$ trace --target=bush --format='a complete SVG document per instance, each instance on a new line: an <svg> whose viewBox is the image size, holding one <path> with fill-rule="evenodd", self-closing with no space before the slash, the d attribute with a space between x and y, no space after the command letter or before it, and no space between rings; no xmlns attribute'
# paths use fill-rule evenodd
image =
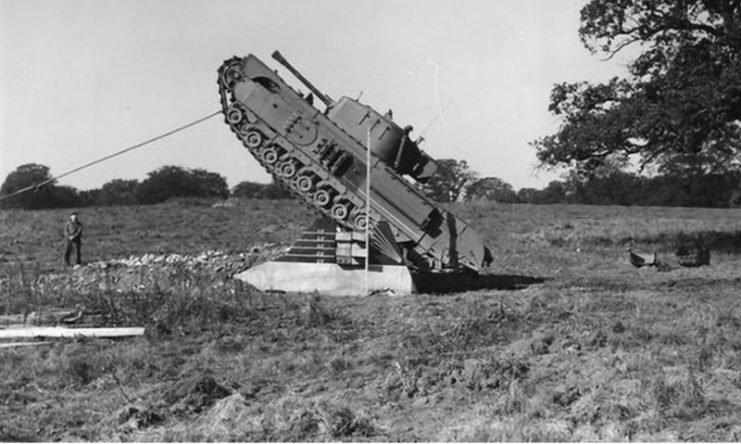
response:
<svg viewBox="0 0 741 444"><path fill-rule="evenodd" d="M247 181L239 182L232 190L230 195L241 198L260 199L285 199L292 198L291 194L274 181L269 184L265 184Z"/></svg>

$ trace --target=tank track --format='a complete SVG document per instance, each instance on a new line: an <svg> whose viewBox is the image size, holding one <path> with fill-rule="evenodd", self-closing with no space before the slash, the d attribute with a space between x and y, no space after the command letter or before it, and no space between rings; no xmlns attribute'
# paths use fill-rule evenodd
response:
<svg viewBox="0 0 741 444"><path fill-rule="evenodd" d="M347 187L315 160L303 154L258 117L235 100L232 94L234 86L241 80L242 76L239 58L235 57L224 62L218 71L218 85L224 120L243 145L276 180L285 189L298 198L301 204L311 209L319 216L329 218L345 229L364 232L366 228L365 203L360 197L348 192ZM369 220L371 231L381 217L372 208Z"/></svg>

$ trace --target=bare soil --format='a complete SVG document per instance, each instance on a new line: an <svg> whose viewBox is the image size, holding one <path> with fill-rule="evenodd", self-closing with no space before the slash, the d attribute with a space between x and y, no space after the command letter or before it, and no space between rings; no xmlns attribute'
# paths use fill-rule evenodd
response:
<svg viewBox="0 0 741 444"><path fill-rule="evenodd" d="M46 345L0 349L0 441L567 441L666 440L735 441L741 438L741 313L737 300L741 285L741 210L471 204L452 207L481 233L496 257L493 266L474 284L448 282L407 297L376 295L363 298L263 293L230 278L231 274L276 254L312 222L312 215L292 202L245 201L229 208L202 201L182 201L153 206L84 209L80 217L87 227L82 252L88 265L72 270L61 265L64 211L0 212L0 315L11 316L83 306L106 325L147 326L145 337L122 340L56 340ZM711 248L710 266L682 268L673 252L683 244L700 242ZM629 265L626 246L645 253L656 251L663 268L637 268Z"/></svg>

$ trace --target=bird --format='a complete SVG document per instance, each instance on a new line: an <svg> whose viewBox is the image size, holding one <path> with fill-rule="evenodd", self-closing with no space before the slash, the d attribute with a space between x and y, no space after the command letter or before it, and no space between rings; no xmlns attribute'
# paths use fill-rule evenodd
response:
<svg viewBox="0 0 741 444"><path fill-rule="evenodd" d="M657 263L656 254L654 250L650 255L645 255L633 252L632 250L632 246L629 246L627 250L629 254L630 263L634 266L638 268L645 266L656 266L658 262Z"/></svg>

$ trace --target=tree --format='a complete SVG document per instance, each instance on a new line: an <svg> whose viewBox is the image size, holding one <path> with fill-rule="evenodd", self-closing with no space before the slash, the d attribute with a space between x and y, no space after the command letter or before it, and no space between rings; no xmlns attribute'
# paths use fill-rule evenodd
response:
<svg viewBox="0 0 741 444"><path fill-rule="evenodd" d="M723 207L734 206L734 192L741 176L738 172L730 172L725 174L713 174L682 176L675 176L665 175L646 179L642 197L637 204L644 205L708 207Z"/></svg>
<svg viewBox="0 0 741 444"><path fill-rule="evenodd" d="M567 187L562 181L551 181L543 190L539 191L538 199L538 203L547 204L553 204L566 202L567 196Z"/></svg>
<svg viewBox="0 0 741 444"><path fill-rule="evenodd" d="M86 207L98 205L99 196L101 191L101 188L93 188L95 189L82 190L78 191L78 195L80 203L79 204L80 207Z"/></svg>
<svg viewBox="0 0 741 444"><path fill-rule="evenodd" d="M218 174L201 169L193 169L191 173L194 191L195 195L199 197L219 197L224 199L229 197L229 189L224 177Z"/></svg>
<svg viewBox="0 0 741 444"><path fill-rule="evenodd" d="M563 120L557 133L537 140L532 143L542 164L547 166L570 165L578 171L591 171L608 162L624 166L633 158L642 166L651 165L661 169L671 163L683 163L706 173L737 169L741 163L741 0L620 0L591 0L581 11L580 38L589 51L603 53L609 58L631 44L638 43L642 51L629 65L629 75L624 79L615 78L601 85L584 82L557 84L552 90L549 110Z"/></svg>
<svg viewBox="0 0 741 444"><path fill-rule="evenodd" d="M583 180L579 175L572 173L568 179L566 187L571 190L570 199L573 203L602 205L639 205L644 196L645 190L643 178L634 173L629 173L616 169L604 174L591 176Z"/></svg>
<svg viewBox="0 0 741 444"><path fill-rule="evenodd" d="M218 197L223 198L228 197L228 187L224 178L220 175L202 170L192 170L175 166L164 166L149 173L147 178L136 188L136 200L140 203L149 204L162 202L175 197Z"/></svg>
<svg viewBox="0 0 741 444"><path fill-rule="evenodd" d="M231 192L232 196L242 198L261 198L261 194L262 194L267 185L260 183L248 181L242 181L233 187Z"/></svg>
<svg viewBox="0 0 741 444"><path fill-rule="evenodd" d="M235 197L257 199L283 199L292 198L292 195L273 180L273 183L268 184L246 181L238 183L232 190L231 194Z"/></svg>
<svg viewBox="0 0 741 444"><path fill-rule="evenodd" d="M76 188L69 186L50 186L51 200L51 206L48 208L69 208L82 206L83 202L80 196L80 192Z"/></svg>
<svg viewBox="0 0 741 444"><path fill-rule="evenodd" d="M518 202L517 195L510 184L496 177L484 177L473 182L467 187L464 199L467 201L476 200L491 200L503 203L514 203Z"/></svg>
<svg viewBox="0 0 741 444"><path fill-rule="evenodd" d="M49 171L49 167L38 164L30 163L21 165L8 175L0 188L0 195L3 196L9 195L15 192L50 180L52 177ZM50 208L54 207L53 196L54 198L53 182L48 183L50 184L7 198L0 202L3 208L37 209Z"/></svg>
<svg viewBox="0 0 741 444"><path fill-rule="evenodd" d="M70 186L57 186L50 173L49 167L38 164L31 163L22 165L8 175L0 190L0 196L10 195L21 190L28 189L28 190L0 201L0 208L34 209L67 208L81 206L83 201L78 190Z"/></svg>
<svg viewBox="0 0 741 444"><path fill-rule="evenodd" d="M137 188L140 184L138 180L113 179L102 186L95 200L96 204L105 206L118 205L133 205L138 203L136 195Z"/></svg>
<svg viewBox="0 0 741 444"><path fill-rule="evenodd" d="M517 197L520 203L525 203L532 204L541 203L537 201L540 191L536 189L532 188L523 188L517 191Z"/></svg>
<svg viewBox="0 0 741 444"><path fill-rule="evenodd" d="M732 191L729 201L729 208L741 208L741 181L739 181L736 186Z"/></svg>
<svg viewBox="0 0 741 444"><path fill-rule="evenodd" d="M529 188L520 189L517 193L518 201L522 203L537 204L550 204L563 203L567 201L567 184L559 181L551 181L544 189L540 190Z"/></svg>
<svg viewBox="0 0 741 444"><path fill-rule="evenodd" d="M424 186L424 190L428 196L439 202L454 202L459 200L467 186L473 182L477 177L477 173L469 168L468 163L464 160L459 161L452 159L440 159L436 161L438 167L437 171Z"/></svg>

